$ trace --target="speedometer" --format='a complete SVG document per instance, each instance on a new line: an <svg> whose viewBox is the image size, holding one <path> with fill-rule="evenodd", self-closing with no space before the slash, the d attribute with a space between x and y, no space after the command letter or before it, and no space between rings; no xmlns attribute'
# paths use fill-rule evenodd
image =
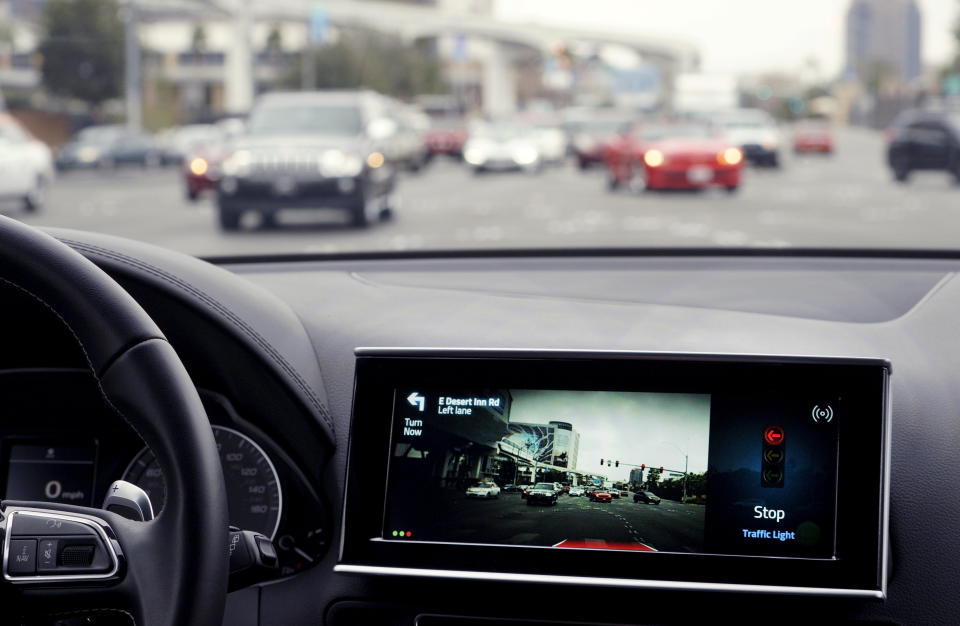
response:
<svg viewBox="0 0 960 626"><path fill-rule="evenodd" d="M247 436L233 429L214 425L213 431L217 444L226 487L230 524L244 530L255 531L273 539L278 527L282 508L282 491L274 465L261 447ZM155 512L162 510L166 497L162 473L154 455L148 448L144 448L131 462L124 473L123 479L144 489L150 497Z"/></svg>

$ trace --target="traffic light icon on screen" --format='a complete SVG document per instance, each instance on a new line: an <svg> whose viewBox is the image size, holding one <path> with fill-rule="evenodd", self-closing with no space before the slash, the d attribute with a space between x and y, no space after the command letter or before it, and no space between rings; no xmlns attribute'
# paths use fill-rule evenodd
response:
<svg viewBox="0 0 960 626"><path fill-rule="evenodd" d="M769 426L764 429L762 436L761 481L761 488L783 488L785 479L785 459L786 455L785 436L783 428L779 426Z"/></svg>

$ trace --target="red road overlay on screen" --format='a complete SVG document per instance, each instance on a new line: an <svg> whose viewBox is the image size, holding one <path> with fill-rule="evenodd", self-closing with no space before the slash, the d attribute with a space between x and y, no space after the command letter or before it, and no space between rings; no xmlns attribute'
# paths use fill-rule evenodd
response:
<svg viewBox="0 0 960 626"><path fill-rule="evenodd" d="M557 548L586 549L623 550L640 551L656 551L656 549L643 543L635 542L613 542L597 539L585 539L581 540L564 540L552 546Z"/></svg>

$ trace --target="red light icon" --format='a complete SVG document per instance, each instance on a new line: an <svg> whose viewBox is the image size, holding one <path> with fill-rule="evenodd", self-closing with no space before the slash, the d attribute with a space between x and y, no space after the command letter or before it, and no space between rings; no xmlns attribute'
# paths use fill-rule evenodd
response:
<svg viewBox="0 0 960 626"><path fill-rule="evenodd" d="M771 445L780 445L784 440L785 435L783 429L778 426L770 426L765 429L763 437L765 442Z"/></svg>

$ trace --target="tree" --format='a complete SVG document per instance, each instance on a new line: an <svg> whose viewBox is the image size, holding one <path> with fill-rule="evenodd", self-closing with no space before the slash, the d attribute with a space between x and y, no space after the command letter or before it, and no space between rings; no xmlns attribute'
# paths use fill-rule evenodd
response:
<svg viewBox="0 0 960 626"><path fill-rule="evenodd" d="M116 0L49 0L45 5L43 17L43 34L39 49L43 60L42 71L43 84L53 95L78 99L95 106L108 99L118 97L122 89L124 65L123 56L123 29Z"/></svg>
<svg viewBox="0 0 960 626"><path fill-rule="evenodd" d="M396 37L364 30L342 32L337 42L314 50L315 85L319 88L368 88L389 95L406 98L425 93L445 93L447 88L442 78L440 65L436 58L427 51L416 45L406 44ZM301 77L298 72L292 72L285 81L290 87L299 85Z"/></svg>

